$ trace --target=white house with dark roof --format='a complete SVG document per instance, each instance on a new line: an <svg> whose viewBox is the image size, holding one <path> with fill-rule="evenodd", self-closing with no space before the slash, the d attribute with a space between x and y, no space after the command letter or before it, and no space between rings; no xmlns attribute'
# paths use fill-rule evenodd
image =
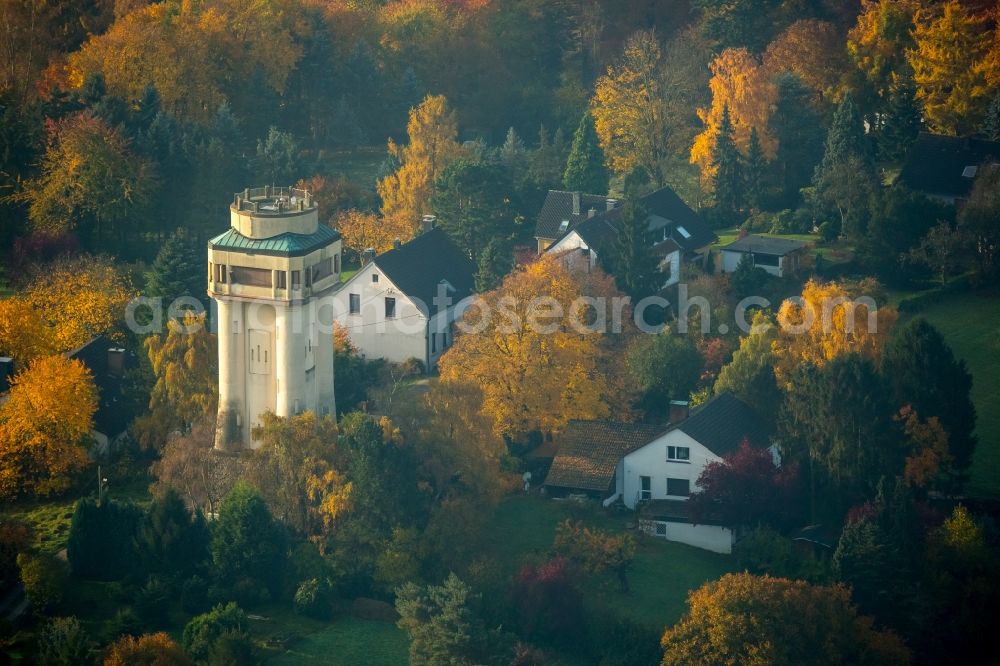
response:
<svg viewBox="0 0 1000 666"><path fill-rule="evenodd" d="M646 220L655 252L660 257L660 268L664 275L663 288L679 282L682 259L698 263L703 262L709 247L718 239L700 217L692 210L667 186L640 198L638 203L647 216ZM580 268L592 268L597 265L599 256L608 250L619 232L619 221L622 211L616 200L603 211L589 210L585 216L567 218L555 230L552 223L558 216L553 201L559 202L558 192L551 192L539 217L536 236L539 240L539 251L543 251L541 240L549 238L543 234L558 234L544 249L546 253L564 255Z"/></svg>
<svg viewBox="0 0 1000 666"><path fill-rule="evenodd" d="M726 273L734 272L743 260L749 261L751 265L777 277L793 274L798 270L807 245L805 242L784 238L753 235L748 235L721 248L721 272Z"/></svg>
<svg viewBox="0 0 1000 666"><path fill-rule="evenodd" d="M746 440L753 446L769 448L777 465L781 459L771 442L768 429L752 408L731 394L725 393L713 398L687 416L686 411L673 409L671 424L648 424L607 421L572 421L559 439L559 447L544 485L555 492L579 492L603 498L605 506L621 501L624 506L639 511L640 527L652 535L723 553L730 553L736 537L734 527L721 522L711 515L702 516L696 524L691 521L687 509L687 498L699 489L696 481L709 463L720 461Z"/></svg>
<svg viewBox="0 0 1000 666"><path fill-rule="evenodd" d="M352 342L366 358L402 362L414 357L421 360L428 369L434 368L442 353L453 344L452 323L460 317L474 292L474 265L441 229L432 229L407 243L373 258L333 294L335 320L346 329Z"/></svg>
<svg viewBox="0 0 1000 666"><path fill-rule="evenodd" d="M581 222L613 209L618 205L618 200L605 196L576 192L549 190L536 222L535 236L538 254L542 254L552 243Z"/></svg>

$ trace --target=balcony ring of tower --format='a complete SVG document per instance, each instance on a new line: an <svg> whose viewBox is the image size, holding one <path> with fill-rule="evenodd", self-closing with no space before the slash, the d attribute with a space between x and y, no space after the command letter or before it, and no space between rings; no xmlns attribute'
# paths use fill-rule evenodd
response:
<svg viewBox="0 0 1000 666"><path fill-rule="evenodd" d="M263 186L264 187L247 188L240 192L235 193L233 202L230 207L231 213L231 227L244 237L254 239L265 239L274 237L284 233L293 233L305 235L315 233L319 225L317 204L313 196L307 190L291 187Z"/></svg>

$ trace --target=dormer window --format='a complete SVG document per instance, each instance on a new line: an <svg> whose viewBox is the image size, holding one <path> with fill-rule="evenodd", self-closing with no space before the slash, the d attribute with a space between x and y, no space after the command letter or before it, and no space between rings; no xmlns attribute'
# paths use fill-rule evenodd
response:
<svg viewBox="0 0 1000 666"><path fill-rule="evenodd" d="M560 233L565 232L568 228L569 224L569 220L562 220L559 227L559 231Z"/></svg>
<svg viewBox="0 0 1000 666"><path fill-rule="evenodd" d="M691 235L683 226L677 226L676 228L683 238L688 239L692 236Z"/></svg>
<svg viewBox="0 0 1000 666"><path fill-rule="evenodd" d="M962 177L971 179L975 177L978 170L978 166L966 166L963 170Z"/></svg>

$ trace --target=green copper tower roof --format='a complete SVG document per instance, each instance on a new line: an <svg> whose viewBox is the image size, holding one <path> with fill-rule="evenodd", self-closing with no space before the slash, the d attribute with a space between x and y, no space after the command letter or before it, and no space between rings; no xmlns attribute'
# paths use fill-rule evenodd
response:
<svg viewBox="0 0 1000 666"><path fill-rule="evenodd" d="M278 256L303 256L329 244L339 239L341 235L336 230L321 224L314 233L310 234L283 233L266 239L253 239L242 235L232 228L208 241L212 250L235 251L250 254L258 254Z"/></svg>

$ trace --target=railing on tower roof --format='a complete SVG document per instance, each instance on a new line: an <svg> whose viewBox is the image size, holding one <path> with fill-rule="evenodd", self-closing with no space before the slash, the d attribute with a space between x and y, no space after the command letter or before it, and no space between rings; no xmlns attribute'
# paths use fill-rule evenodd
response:
<svg viewBox="0 0 1000 666"><path fill-rule="evenodd" d="M310 192L304 189L290 187L264 186L253 188L247 188L240 192L235 193L233 207L237 211L244 211L256 214L271 215L304 211L315 207L315 201Z"/></svg>

